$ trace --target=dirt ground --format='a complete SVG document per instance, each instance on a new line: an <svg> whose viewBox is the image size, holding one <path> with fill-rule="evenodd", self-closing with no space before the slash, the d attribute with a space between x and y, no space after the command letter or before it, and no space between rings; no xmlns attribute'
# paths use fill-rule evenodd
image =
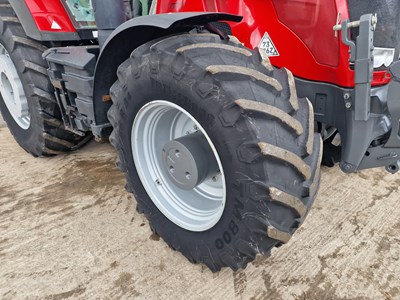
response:
<svg viewBox="0 0 400 300"><path fill-rule="evenodd" d="M274 251L271 258L260 257L243 271L235 273L228 269L214 274L201 265L192 265L180 253L172 251L162 240L152 235L145 218L136 212L134 198L123 190L124 178L114 166L115 153L110 145L91 143L73 154L44 159L33 158L18 147L5 126L0 129L0 298L5 299L104 299L127 298L150 299L378 299L400 299L400 175L390 175L381 170L364 171L353 175L345 175L337 168L323 168L323 181L318 198L307 220L288 244Z"/></svg>

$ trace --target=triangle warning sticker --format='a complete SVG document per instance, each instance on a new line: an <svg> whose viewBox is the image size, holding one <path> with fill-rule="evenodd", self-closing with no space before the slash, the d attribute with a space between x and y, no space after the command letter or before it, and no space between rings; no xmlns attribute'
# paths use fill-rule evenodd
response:
<svg viewBox="0 0 400 300"><path fill-rule="evenodd" d="M51 25L51 29L56 30L60 30L62 29L60 25L55 21L53 20L52 24Z"/></svg>
<svg viewBox="0 0 400 300"><path fill-rule="evenodd" d="M267 32L266 32L260 42L258 48L264 50L269 57L275 56L279 56L279 53L277 49L273 43L272 40Z"/></svg>

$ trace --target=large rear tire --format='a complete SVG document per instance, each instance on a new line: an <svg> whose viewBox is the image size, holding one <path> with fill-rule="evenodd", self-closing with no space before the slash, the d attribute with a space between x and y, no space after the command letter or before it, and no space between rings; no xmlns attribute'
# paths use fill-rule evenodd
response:
<svg viewBox="0 0 400 300"><path fill-rule="evenodd" d="M47 74L47 64L42 57L43 52L47 50L46 46L27 37L20 23L8 1L0 0L0 89L1 93L0 102L0 110L9 129L19 145L34 156L48 156L77 149L90 139L90 135L81 136L66 130L61 119L60 111L54 95L54 91Z"/></svg>
<svg viewBox="0 0 400 300"><path fill-rule="evenodd" d="M257 49L252 51L237 43L220 39L217 35L205 34L184 34L152 41L136 49L129 58L118 69L118 80L111 89L113 105L107 114L114 129L110 139L118 151L119 157L117 164L125 173L127 181L127 190L134 193L139 211L145 214L153 231L159 235L174 249L178 250L193 263L205 263L213 272L227 266L235 270L243 268L260 253L268 255L273 247L287 242L304 219L316 195L319 185L322 144L319 134L314 133L313 109L308 99L297 99L292 73L284 69L273 68L266 57L262 58ZM185 136L194 136L188 128L193 127L197 130L197 134L208 140L209 152L208 165L214 165L216 160L220 162L215 181L222 180L222 190L215 190L215 200L223 209L211 205L206 189L200 185L193 190L180 192L176 182L167 174L170 169L162 167L162 159L164 143L172 140L186 144L188 140ZM182 168L189 168L190 163L186 163ZM202 184L209 184L206 179Z"/></svg>

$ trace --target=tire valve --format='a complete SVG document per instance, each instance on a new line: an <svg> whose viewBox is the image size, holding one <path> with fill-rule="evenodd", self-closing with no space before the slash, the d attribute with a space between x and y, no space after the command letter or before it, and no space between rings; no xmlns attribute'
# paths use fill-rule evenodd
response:
<svg viewBox="0 0 400 300"><path fill-rule="evenodd" d="M159 180L161 179L158 179L154 182L158 185L162 185L161 181Z"/></svg>

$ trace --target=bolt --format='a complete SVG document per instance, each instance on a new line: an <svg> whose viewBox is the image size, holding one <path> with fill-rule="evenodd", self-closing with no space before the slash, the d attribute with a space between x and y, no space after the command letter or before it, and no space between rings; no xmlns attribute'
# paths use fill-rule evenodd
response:
<svg viewBox="0 0 400 300"><path fill-rule="evenodd" d="M395 163L385 167L386 171L387 171L393 174L398 172L400 168L399 169L400 165L400 161L398 161Z"/></svg>
<svg viewBox="0 0 400 300"><path fill-rule="evenodd" d="M351 169L351 165L349 164L344 164L343 167L345 171L350 171Z"/></svg>
<svg viewBox="0 0 400 300"><path fill-rule="evenodd" d="M186 172L186 177L189 181L191 177L191 176L189 172Z"/></svg>
<svg viewBox="0 0 400 300"><path fill-rule="evenodd" d="M191 133L188 131L187 130L185 134L188 135Z"/></svg>
<svg viewBox="0 0 400 300"><path fill-rule="evenodd" d="M212 179L213 182L215 182L219 179L215 176L213 176Z"/></svg>
<svg viewBox="0 0 400 300"><path fill-rule="evenodd" d="M198 130L198 126L196 125L193 126L194 130L198 131L196 130Z"/></svg>
<svg viewBox="0 0 400 300"><path fill-rule="evenodd" d="M346 102L345 105L346 108L349 109L352 107L352 103L350 102Z"/></svg>
<svg viewBox="0 0 400 300"><path fill-rule="evenodd" d="M344 96L345 101L346 100L350 99L350 93L345 93Z"/></svg>

